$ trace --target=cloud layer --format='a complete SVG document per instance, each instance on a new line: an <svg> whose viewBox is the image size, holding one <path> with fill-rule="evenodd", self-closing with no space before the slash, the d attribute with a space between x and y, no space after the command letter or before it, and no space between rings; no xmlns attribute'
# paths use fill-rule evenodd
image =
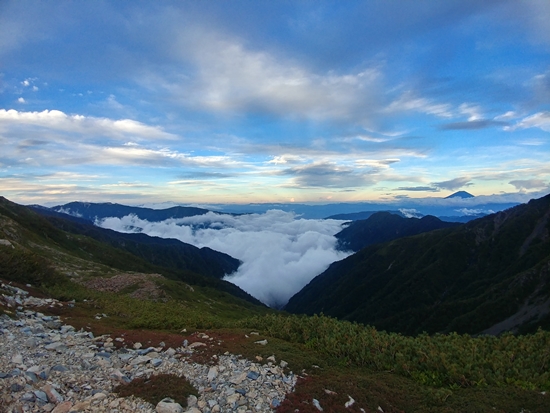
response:
<svg viewBox="0 0 550 413"><path fill-rule="evenodd" d="M263 302L273 307L281 307L297 292L316 276L325 270L333 262L344 258L349 254L335 250L336 239L333 235L341 230L343 221L331 220L316 220L300 219L292 213L275 210L270 210L263 214L251 214L236 216L212 213L181 219L173 219L160 222L149 222L132 215L121 218L106 218L96 223L101 227L123 232L142 232L152 236L176 239L200 247L208 247L228 254L243 261L237 272L226 277L228 281L232 282Z"/></svg>

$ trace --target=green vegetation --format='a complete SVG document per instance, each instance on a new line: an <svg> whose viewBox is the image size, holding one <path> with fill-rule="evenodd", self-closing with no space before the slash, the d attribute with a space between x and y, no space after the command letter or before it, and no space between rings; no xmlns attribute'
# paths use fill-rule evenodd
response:
<svg viewBox="0 0 550 413"><path fill-rule="evenodd" d="M161 374L152 376L149 378L141 378L135 379L128 384L123 384L115 387L114 392L118 393L119 397L137 396L154 405L165 398L170 398L183 407L187 407L187 397L190 395L198 396L198 392L184 377L180 377L173 375Z"/></svg>
<svg viewBox="0 0 550 413"><path fill-rule="evenodd" d="M435 387L446 387L451 388L493 385L497 386L514 385L527 389L550 390L550 332L540 330L533 335L519 336L511 335L474 337L452 333L447 335L437 334L432 336L425 334L413 337L379 331L372 327L321 316L297 316L267 315L242 321L243 326L260 329L267 335L302 344L312 351L317 351L323 356L339 360L344 365L363 367L376 371L390 371L413 379L419 383Z"/></svg>

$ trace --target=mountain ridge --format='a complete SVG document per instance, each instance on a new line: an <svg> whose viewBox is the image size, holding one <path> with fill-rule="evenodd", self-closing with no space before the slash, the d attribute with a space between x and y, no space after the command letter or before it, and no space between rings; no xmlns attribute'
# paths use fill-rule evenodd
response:
<svg viewBox="0 0 550 413"><path fill-rule="evenodd" d="M369 246L341 261L332 264L326 271L315 278L291 299L285 308L288 312L309 314L322 313L339 318L373 325L378 328L410 334L454 331L473 334L489 331L496 333L491 328L520 312L525 305L530 309L539 308L528 321L519 318L517 323L501 330L530 331L538 325L550 326L550 317L545 308L550 296L550 194L537 200L458 226Z"/></svg>

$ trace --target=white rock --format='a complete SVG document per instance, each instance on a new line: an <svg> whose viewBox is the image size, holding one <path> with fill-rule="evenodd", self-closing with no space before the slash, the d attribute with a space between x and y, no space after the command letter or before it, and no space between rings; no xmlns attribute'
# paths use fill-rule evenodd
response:
<svg viewBox="0 0 550 413"><path fill-rule="evenodd" d="M323 409L320 405L319 401L317 399L313 399L313 404L319 411L323 411Z"/></svg>
<svg viewBox="0 0 550 413"><path fill-rule="evenodd" d="M175 403L172 399L164 399L157 404L155 409L157 413L183 413L184 411L182 407L179 403Z"/></svg>
<svg viewBox="0 0 550 413"><path fill-rule="evenodd" d="M211 381L215 379L218 375L218 368L215 366L211 367L210 366L207 376L208 381Z"/></svg>

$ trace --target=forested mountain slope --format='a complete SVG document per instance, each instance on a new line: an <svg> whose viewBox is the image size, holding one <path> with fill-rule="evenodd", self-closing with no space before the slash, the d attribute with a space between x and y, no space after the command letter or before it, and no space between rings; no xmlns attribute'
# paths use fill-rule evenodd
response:
<svg viewBox="0 0 550 413"><path fill-rule="evenodd" d="M455 223L445 222L433 216L427 216L420 218L407 218L388 212L376 212L367 219L355 221L351 223L339 233L335 235L338 240L338 248L342 250L351 250L356 252L369 245L390 241L399 238L419 234L437 229L453 227L459 225Z"/></svg>
<svg viewBox="0 0 550 413"><path fill-rule="evenodd" d="M60 275L69 274L80 277L106 276L115 271L129 271L160 274L170 279L182 281L191 285L224 292L258 305L263 305L256 299L235 285L212 276L205 275L197 271L152 263L141 257L130 252L133 249L139 250L147 247L143 237L138 237L139 242L132 240L124 241L122 234L94 230L86 227L96 239L75 230L78 226L76 221L65 221L59 217L54 219L56 225L30 208L16 204L0 196L0 237L7 247L0 249L0 276L9 279L15 274L35 273L39 276L54 276L53 272ZM125 242L129 249L116 248L111 245ZM208 264L208 254L216 252L211 250L202 256L203 264ZM219 253L222 258L221 262L235 260L225 254ZM154 250L158 246L153 245L149 251L154 256ZM164 257L170 257L170 252L164 252ZM152 239L153 244L162 241ZM111 238L109 242L105 242L107 238ZM67 231L60 228L72 229Z"/></svg>
<svg viewBox="0 0 550 413"><path fill-rule="evenodd" d="M325 272L314 279L288 302L285 310L296 313L318 313L374 325L378 328L410 334L425 332L497 333L507 330L531 331L539 326L550 328L550 195L454 228L444 229L370 246L347 258L330 266Z"/></svg>

